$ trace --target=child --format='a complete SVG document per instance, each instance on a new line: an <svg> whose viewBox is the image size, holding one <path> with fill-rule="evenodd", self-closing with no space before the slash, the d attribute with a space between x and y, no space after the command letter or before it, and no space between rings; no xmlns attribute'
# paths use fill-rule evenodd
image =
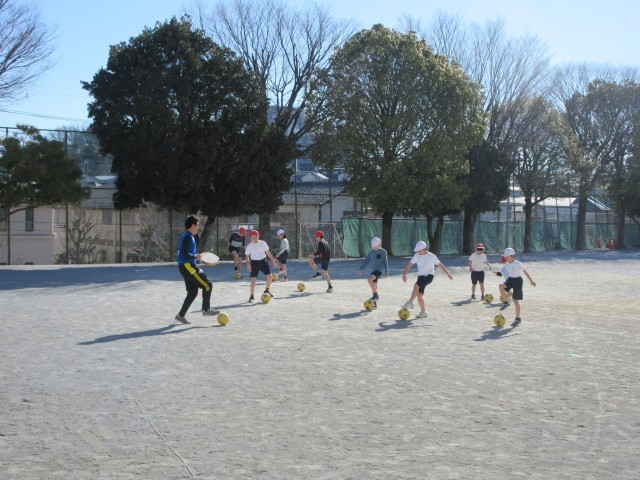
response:
<svg viewBox="0 0 640 480"><path fill-rule="evenodd" d="M231 234L227 244L227 251L233 255L234 271L241 271L242 261L242 257L243 253L242 250L245 246L245 242L246 228L241 226L238 231Z"/></svg>
<svg viewBox="0 0 640 480"><path fill-rule="evenodd" d="M323 275L326 279L328 286L326 293L332 293L333 289L328 271L330 260L330 248L328 242L324 238L324 233L318 230L315 234L315 239L318 243L317 249L313 254L308 256L309 263L315 273L312 278L318 278ZM317 264L320 264L322 271L322 275L318 270Z"/></svg>
<svg viewBox="0 0 640 480"><path fill-rule="evenodd" d="M251 242L245 247L245 253L248 271L250 272L251 282L249 303L254 301L254 292L258 274L261 272L266 275L266 288L264 293L266 293L273 297L269 290L272 282L272 278L270 268L267 260L267 256L272 262L274 269L277 268L277 263L270 251L267 243L259 239L259 232L256 230L251 230L249 234Z"/></svg>
<svg viewBox="0 0 640 480"><path fill-rule="evenodd" d="M492 272L492 268L488 261L485 253L484 252L484 246L481 242L476 245L476 252L469 256L468 260L469 270L471 274L471 280L472 284L471 291L471 299L475 299L476 284L479 283L481 292L481 300L484 300L485 296L484 281L485 276L484 269L484 265L487 265Z"/></svg>
<svg viewBox="0 0 640 480"><path fill-rule="evenodd" d="M414 251L414 255L404 269L402 279L406 284L407 278L407 274L414 264L417 264L418 270L418 278L415 284L410 298L404 305L405 308L413 308L413 300L417 297L421 311L416 316L416 318L423 318L427 317L423 295L426 286L433 281L436 265L452 280L453 278L444 265L440 262L436 256L427 250L427 244L423 241L418 241L415 246Z"/></svg>
<svg viewBox="0 0 640 480"><path fill-rule="evenodd" d="M175 317L176 320L184 324L189 324L185 316L189 308L197 296L199 288L203 290L203 296L202 307L204 315L216 315L221 312L210 308L210 301L212 290L212 283L207 277L201 269L196 266L196 262L200 260L200 254L197 254L196 236L200 226L200 221L198 217L194 215L189 215L185 221L185 231L180 240L178 250L178 263L179 271L184 280L187 292L186 296L181 309Z"/></svg>
<svg viewBox="0 0 640 480"><path fill-rule="evenodd" d="M501 311L509 306L509 294L512 289L512 296L516 310L516 317L511 326L516 328L521 322L521 313L520 302L523 298L523 280L521 275L523 272L534 288L536 284L532 279L520 261L515 260L515 253L514 249L509 247L504 250L503 257L505 257L506 261L502 268L501 272L495 272L497 276L505 276L505 282L499 285L501 297L505 299Z"/></svg>
<svg viewBox="0 0 640 480"><path fill-rule="evenodd" d="M280 272L283 276L282 282L287 282L287 267L286 263L288 258L289 252L289 243L287 239L287 234L281 229L277 231L277 236L280 240L280 248L276 258L280 263Z"/></svg>
<svg viewBox="0 0 640 480"><path fill-rule="evenodd" d="M371 241L371 249L360 266L357 274L362 274L362 270L370 263L372 271L368 279L369 286L371 287L372 292L372 296L370 299L376 303L379 298L377 287L378 280L383 274L386 279L388 276L388 258L387 251L382 248L380 238L374 237Z"/></svg>

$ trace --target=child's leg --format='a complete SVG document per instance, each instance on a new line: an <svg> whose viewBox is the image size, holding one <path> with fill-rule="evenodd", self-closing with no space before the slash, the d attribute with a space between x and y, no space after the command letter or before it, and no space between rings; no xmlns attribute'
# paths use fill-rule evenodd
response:
<svg viewBox="0 0 640 480"><path fill-rule="evenodd" d="M417 294L417 298L419 306L421 311L425 311L425 303L423 294L418 291Z"/></svg>
<svg viewBox="0 0 640 480"><path fill-rule="evenodd" d="M480 283L480 285L481 295L484 296L485 294L484 283Z"/></svg>
<svg viewBox="0 0 640 480"><path fill-rule="evenodd" d="M252 276L251 279L250 293L252 297L254 295L255 287L257 278Z"/></svg>
<svg viewBox="0 0 640 480"><path fill-rule="evenodd" d="M266 276L266 290L268 291L270 288L272 281L272 277L271 273L267 273Z"/></svg>
<svg viewBox="0 0 640 480"><path fill-rule="evenodd" d="M375 282L376 278L376 276L375 275L371 275L368 279L368 283L370 287L373 294L376 294L377 292L377 282Z"/></svg>
<svg viewBox="0 0 640 480"><path fill-rule="evenodd" d="M413 302L417 296L419 291L419 287L417 283L415 285L414 283L414 288L413 288L411 296L409 300L409 302Z"/></svg>
<svg viewBox="0 0 640 480"><path fill-rule="evenodd" d="M326 280L329 285L331 285L331 279L328 270L322 270L322 273Z"/></svg>
<svg viewBox="0 0 640 480"><path fill-rule="evenodd" d="M516 300L518 299L514 300L515 308L515 314L516 318L520 318L521 309L520 304L520 300Z"/></svg>
<svg viewBox="0 0 640 480"><path fill-rule="evenodd" d="M315 261L314 259L310 259L308 263L314 271L315 272L319 271L318 270L317 265L316 267Z"/></svg>

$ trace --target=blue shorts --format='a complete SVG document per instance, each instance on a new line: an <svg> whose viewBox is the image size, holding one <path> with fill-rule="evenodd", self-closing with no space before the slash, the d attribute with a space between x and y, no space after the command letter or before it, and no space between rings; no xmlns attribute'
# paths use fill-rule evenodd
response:
<svg viewBox="0 0 640 480"><path fill-rule="evenodd" d="M428 274L430 275L418 276L416 283L419 287L419 291L422 295L423 294L426 286L432 282L434 278L434 274Z"/></svg>
<svg viewBox="0 0 640 480"><path fill-rule="evenodd" d="M472 271L471 274L471 280L473 285L475 285L478 283L483 284L484 282L485 276L485 272L483 271Z"/></svg>
<svg viewBox="0 0 640 480"><path fill-rule="evenodd" d="M506 287L506 291L513 289L513 293L512 298L515 300L523 300L523 281L522 277L510 277L503 283Z"/></svg>

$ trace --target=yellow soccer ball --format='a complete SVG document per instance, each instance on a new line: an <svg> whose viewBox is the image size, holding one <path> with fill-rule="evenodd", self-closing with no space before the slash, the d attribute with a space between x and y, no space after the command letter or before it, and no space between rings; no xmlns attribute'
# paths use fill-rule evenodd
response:
<svg viewBox="0 0 640 480"><path fill-rule="evenodd" d="M224 326L228 324L230 320L230 318L228 314L224 312L222 312L217 316L217 320L219 324Z"/></svg>
<svg viewBox="0 0 640 480"><path fill-rule="evenodd" d="M407 308L403 307L398 311L398 316L400 319L401 320L408 320L410 317L410 312Z"/></svg>
<svg viewBox="0 0 640 480"><path fill-rule="evenodd" d="M270 294L265 292L261 296L261 301L266 304L270 302L272 297L271 296Z"/></svg>
<svg viewBox="0 0 640 480"><path fill-rule="evenodd" d="M302 292L306 289L306 285L304 283L300 282L297 286L298 291Z"/></svg>
<svg viewBox="0 0 640 480"><path fill-rule="evenodd" d="M501 327L505 325L506 321L505 315L499 314L494 317L494 324L499 327Z"/></svg>
<svg viewBox="0 0 640 480"><path fill-rule="evenodd" d="M278 274L274 273L273 275L272 273L272 281L277 282L279 277L278 278Z"/></svg>
<svg viewBox="0 0 640 480"><path fill-rule="evenodd" d="M238 271L237 270L234 274L234 278L238 280L242 278L242 276L240 272Z"/></svg>
<svg viewBox="0 0 640 480"><path fill-rule="evenodd" d="M372 311L375 307L375 302L369 299L367 299L364 303L364 308L368 311Z"/></svg>
<svg viewBox="0 0 640 480"><path fill-rule="evenodd" d="M485 295L484 299L486 303L492 303L494 299L494 296L492 294L489 294Z"/></svg>

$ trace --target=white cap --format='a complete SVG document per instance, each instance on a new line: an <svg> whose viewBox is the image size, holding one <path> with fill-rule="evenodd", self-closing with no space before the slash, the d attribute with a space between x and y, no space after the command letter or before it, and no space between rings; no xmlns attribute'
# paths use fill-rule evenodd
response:
<svg viewBox="0 0 640 480"><path fill-rule="evenodd" d="M513 248L509 247L505 249L502 256L507 257L507 256L511 256L515 255L515 251Z"/></svg>
<svg viewBox="0 0 640 480"><path fill-rule="evenodd" d="M284 230L280 229L279 229L276 234L277 235L279 235L284 234Z"/></svg>
<svg viewBox="0 0 640 480"><path fill-rule="evenodd" d="M377 237L373 237L371 241L371 248L375 248L379 246L381 243L381 239Z"/></svg>
<svg viewBox="0 0 640 480"><path fill-rule="evenodd" d="M414 248L414 252L418 252L427 248L427 244L423 241L418 241L415 246Z"/></svg>

